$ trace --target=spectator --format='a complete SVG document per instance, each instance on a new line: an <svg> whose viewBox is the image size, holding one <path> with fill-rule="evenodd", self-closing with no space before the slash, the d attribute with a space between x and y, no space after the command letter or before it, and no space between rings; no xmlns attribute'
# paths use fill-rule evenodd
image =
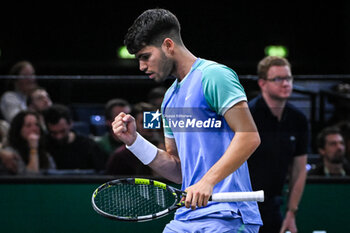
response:
<svg viewBox="0 0 350 233"><path fill-rule="evenodd" d="M345 159L346 157L347 162L350 162L350 121L342 121L336 125L340 130L341 133L344 140L346 153L345 154Z"/></svg>
<svg viewBox="0 0 350 233"><path fill-rule="evenodd" d="M17 63L12 67L10 71L10 75L15 75L19 77L14 81L14 91L6 91L1 98L0 106L3 116L6 121L10 123L13 118L16 114L22 110L27 110L26 100L28 95L36 86L35 71L31 63L27 61L22 61Z"/></svg>
<svg viewBox="0 0 350 233"><path fill-rule="evenodd" d="M9 124L5 121L0 119L0 148L1 150L3 146L6 142L9 126Z"/></svg>
<svg viewBox="0 0 350 233"><path fill-rule="evenodd" d="M160 87L153 88L148 94L148 102L156 107L156 109L161 109L161 105L165 94L167 89L164 87L160 86Z"/></svg>
<svg viewBox="0 0 350 233"><path fill-rule="evenodd" d="M37 87L33 90L32 90L28 96L27 101L27 108L31 110L37 112L40 118L40 123L42 128L46 130L46 126L45 125L43 116L43 112L47 109L52 105L52 102L49 95L45 89L41 87Z"/></svg>
<svg viewBox="0 0 350 233"><path fill-rule="evenodd" d="M73 124L69 109L65 106L56 104L58 105L53 105L44 112L45 123L48 131L48 150L53 157L56 163L58 169L95 169L96 171L100 171L104 169L106 158L106 156L94 141L86 136L78 134L72 131L72 126Z"/></svg>
<svg viewBox="0 0 350 233"><path fill-rule="evenodd" d="M325 123L326 126L331 126L337 124L341 122L348 121L350 120L350 84L348 83L339 83L331 88L331 90L330 94L328 98L329 102L334 105L334 110L331 117Z"/></svg>
<svg viewBox="0 0 350 233"><path fill-rule="evenodd" d="M106 125L107 131L104 136L100 137L96 137L95 140L100 147L108 156L112 154L117 148L124 144L124 143L119 140L114 134L112 129L111 124L114 120L114 119L119 113L123 112L129 114L131 110L131 106L130 105L126 100L120 99L112 99L107 102L105 106L105 113Z"/></svg>
<svg viewBox="0 0 350 233"><path fill-rule="evenodd" d="M135 155L126 148L125 144L124 144L116 150L107 162L106 173L110 175L152 175L152 170L147 166L143 164L140 160L135 157ZM165 149L165 146L161 144L161 140L155 132L154 130L148 129L144 129L143 124L143 112L148 111L154 111L155 107L148 103L143 102L136 104L133 108L131 115L135 117L136 126L140 134L149 141L162 149Z"/></svg>
<svg viewBox="0 0 350 233"><path fill-rule="evenodd" d="M265 190L265 201L258 204L264 225L260 228L260 232L266 232L270 233L279 232L284 232L288 230L293 233L297 231L295 216L304 187L306 178L306 170L308 139L308 125L307 120L303 113L286 101L291 95L293 87L293 80L290 63L284 58L269 56L260 61L258 65L258 84L261 90L261 94L249 102L249 107L258 129L261 140L261 144L248 160L249 169L251 176L252 188L256 190ZM282 204L282 192L288 171L290 171L289 195L286 214L283 220L280 208Z"/></svg>
<svg viewBox="0 0 350 233"><path fill-rule="evenodd" d="M322 158L322 162L316 165L316 167L312 169L308 172L308 175L314 175L330 177L333 176L345 176L350 175L350 169L349 165L345 161L345 149L344 140L339 129L335 127L327 127L320 132L317 138L317 145L319 153Z"/></svg>
<svg viewBox="0 0 350 233"><path fill-rule="evenodd" d="M28 173L38 173L42 169L51 169L56 167L51 157L46 153L43 132L39 124L39 117L35 112L28 110L19 112L14 118L11 123L8 136L8 145L1 153L1 157L4 167L13 173L23 174Z"/></svg>

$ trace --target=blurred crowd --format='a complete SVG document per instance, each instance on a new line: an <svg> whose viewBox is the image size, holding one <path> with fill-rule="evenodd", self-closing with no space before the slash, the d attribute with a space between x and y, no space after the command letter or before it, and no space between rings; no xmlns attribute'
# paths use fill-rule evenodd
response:
<svg viewBox="0 0 350 233"><path fill-rule="evenodd" d="M87 134L79 130L78 123L73 120L71 107L52 101L49 92L43 87L39 86L35 77L35 69L29 61L21 61L13 65L9 72L12 78L7 90L1 93L0 106L0 174L31 174L96 174L119 175L134 175L157 176L150 169L139 161L112 132L111 124L116 116L121 112L130 114L136 118L138 132L159 148L165 149L164 140L162 129L143 129L143 112L160 110L163 97L166 91L165 87L158 87L151 90L143 102L131 104L126 99L116 98L106 101L104 109L104 123L103 130L104 134L100 135ZM335 108L335 113L329 121L319 131L316 140L316 150L312 153L318 155L317 160L308 166L308 175L328 176L348 176L350 172L350 122L346 114L336 114L345 107Z"/></svg>
<svg viewBox="0 0 350 233"><path fill-rule="evenodd" d="M48 92L45 88L39 86L35 77L35 69L29 61L22 61L15 64L11 69L9 74L15 78L11 79L12 87L2 93L0 103L1 110L0 115L0 174L7 175L79 174L135 175L156 176L151 170L137 159L113 133L111 124L116 116L122 112L131 114L135 117L139 133L160 148L165 148L162 130L158 129L143 129L143 111L155 111L159 109L166 90L162 87L158 87L151 90L148 95L147 101L131 104L126 99L116 98L106 101L103 116L97 116L104 119L103 134L95 135L79 130L79 122L75 122L72 116L72 111L69 106L52 101Z"/></svg>

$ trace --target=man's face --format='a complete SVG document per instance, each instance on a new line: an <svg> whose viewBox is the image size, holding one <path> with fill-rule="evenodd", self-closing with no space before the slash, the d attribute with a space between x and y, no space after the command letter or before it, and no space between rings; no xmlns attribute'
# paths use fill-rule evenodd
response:
<svg viewBox="0 0 350 233"><path fill-rule="evenodd" d="M342 163L345 155L345 147L344 143L343 138L340 134L330 134L326 136L325 144L324 148L319 150L320 154L328 161L331 163Z"/></svg>
<svg viewBox="0 0 350 233"><path fill-rule="evenodd" d="M69 137L69 133L71 129L71 124L67 122L67 120L63 118L61 118L57 124L52 124L48 123L47 126L48 131L52 139L58 144L67 144L68 142Z"/></svg>
<svg viewBox="0 0 350 233"><path fill-rule="evenodd" d="M45 110L52 105L52 102L48 94L45 90L38 89L31 94L32 102L32 106L35 111L41 112Z"/></svg>
<svg viewBox="0 0 350 233"><path fill-rule="evenodd" d="M174 63L172 59L168 57L167 57L162 48L160 48L153 46L146 46L138 52L137 51L136 56L139 61L139 69L142 71L152 79L153 79L157 82L161 82L165 80L173 71L174 67Z"/></svg>
<svg viewBox="0 0 350 233"><path fill-rule="evenodd" d="M262 91L269 95L272 99L283 100L289 98L292 92L293 86L293 81L290 68L287 66L271 66L268 71L267 74L267 78L266 80L262 79L261 82Z"/></svg>

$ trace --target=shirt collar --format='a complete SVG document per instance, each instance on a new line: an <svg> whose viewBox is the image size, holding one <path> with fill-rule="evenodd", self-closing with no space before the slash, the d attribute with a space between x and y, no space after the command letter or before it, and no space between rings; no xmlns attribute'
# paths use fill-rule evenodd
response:
<svg viewBox="0 0 350 233"><path fill-rule="evenodd" d="M285 120L286 116L286 114L288 107L288 103L285 104L282 114L281 120L279 121L278 120L276 116L274 115L273 114L270 109L262 95L260 93L259 97L258 102L259 100L259 106L261 106L261 109L265 112L263 113L268 114L274 119L276 119L276 121L281 122Z"/></svg>

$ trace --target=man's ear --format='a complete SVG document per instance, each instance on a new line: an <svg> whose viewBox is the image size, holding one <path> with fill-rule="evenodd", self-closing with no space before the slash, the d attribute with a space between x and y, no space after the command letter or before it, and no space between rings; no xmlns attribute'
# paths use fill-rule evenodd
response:
<svg viewBox="0 0 350 233"><path fill-rule="evenodd" d="M175 43L172 39L168 38L165 38L162 45L162 48L165 53L168 53L173 54L174 49L175 47Z"/></svg>
<svg viewBox="0 0 350 233"><path fill-rule="evenodd" d="M261 78L259 78L257 82L260 88L263 89L264 85L265 87L266 82L267 81Z"/></svg>
<svg viewBox="0 0 350 233"><path fill-rule="evenodd" d="M325 150L321 148L318 148L318 151L321 157L323 157L325 153Z"/></svg>

